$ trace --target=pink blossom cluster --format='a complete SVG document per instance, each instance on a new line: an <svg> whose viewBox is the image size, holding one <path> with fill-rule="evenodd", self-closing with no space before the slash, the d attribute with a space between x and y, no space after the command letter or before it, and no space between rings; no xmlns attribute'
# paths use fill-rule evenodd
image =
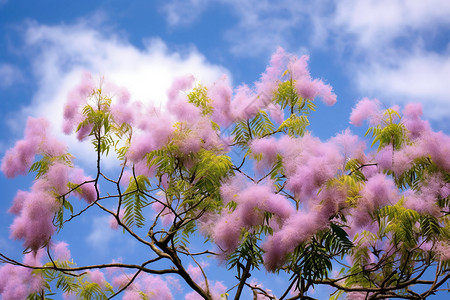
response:
<svg viewBox="0 0 450 300"><path fill-rule="evenodd" d="M433 175L435 176L428 176L426 184L420 184L418 190L412 190L410 189L404 192L405 199L404 206L407 208L412 209L422 214L429 214L434 216L439 217L441 209L436 203L436 199L441 198L445 198L450 196L450 183L446 183L441 176Z"/></svg>
<svg viewBox="0 0 450 300"><path fill-rule="evenodd" d="M51 237L55 231L55 227L53 224L53 218L55 214L61 207L61 202L55 198L59 196L69 192L67 185L70 180L76 184L83 184L73 193L86 200L89 204L97 199L97 195L93 183L83 183L90 178L85 177L81 169L72 169L65 164L57 162L51 165L45 175L35 180L30 192L19 191L14 199L10 212L16 215L11 228L11 236L16 239L20 239L24 240L24 246L35 251L44 245Z"/></svg>
<svg viewBox="0 0 450 300"><path fill-rule="evenodd" d="M180 93L188 90L192 88L195 80L195 79L192 75L175 79L171 86L167 92L168 97L167 108L169 112L176 116L179 121L194 122L201 114L200 108L191 103L187 102L187 95Z"/></svg>
<svg viewBox="0 0 450 300"><path fill-rule="evenodd" d="M191 277L202 289L206 290L206 283L204 278L200 267L189 264L187 271ZM223 298L220 295L226 292L226 288L221 281L214 281L214 285L210 280L208 286L213 300L218 300ZM197 292L193 291L185 294L185 300L202 300L203 298ZM208 267L208 263L201 263L201 267L204 269Z"/></svg>
<svg viewBox="0 0 450 300"><path fill-rule="evenodd" d="M250 286L257 288L263 289L269 296L274 297L273 293L272 295L272 290L264 288L263 285L253 278L250 283ZM253 291L254 295L253 293L254 300L267 300L274 299L269 297L259 292L259 290L255 289ZM256 295L255 293L256 291Z"/></svg>
<svg viewBox="0 0 450 300"><path fill-rule="evenodd" d="M32 164L36 155L55 156L60 156L66 153L66 146L55 138L50 133L50 123L44 118L37 118L28 117L23 139L16 142L13 148L8 150L2 160L1 166L1 170L9 179L18 175L25 175L28 171Z"/></svg>
<svg viewBox="0 0 450 300"><path fill-rule="evenodd" d="M421 104L415 103L411 103L406 105L403 111L403 122L405 126L409 132L410 138L414 139L423 135L431 131L431 128L428 122L421 119L423 113Z"/></svg>
<svg viewBox="0 0 450 300"><path fill-rule="evenodd" d="M382 113L380 108L381 104L379 100L375 99L371 100L367 98L363 98L363 99L359 101L353 109L350 116L350 123L356 126L362 126L363 121L367 120L370 125L376 125L380 123L382 119Z"/></svg>
<svg viewBox="0 0 450 300"><path fill-rule="evenodd" d="M30 192L19 191L14 199L10 212L16 215L11 228L11 237L24 240L24 246L36 251L50 239L55 230L53 223L53 216L61 208L61 204L56 197L69 193L68 184L69 180L76 184L82 184L74 193L85 199L89 202L93 202L97 197L94 185L83 183L91 178L84 176L82 169L72 169L60 156L66 155L66 146L51 135L49 122L42 118L36 119L29 117L23 139L17 142L13 148L7 151L2 160L1 170L8 177L13 177L25 173L31 166L37 154L50 161L44 174L34 181Z"/></svg>
<svg viewBox="0 0 450 300"><path fill-rule="evenodd" d="M366 181L360 192L361 197L358 201L357 207L349 210L353 221L351 226L353 230L359 229L370 225L373 221L371 214L380 207L395 204L399 199L398 191L392 178L388 177L384 174L375 174Z"/></svg>
<svg viewBox="0 0 450 300"><path fill-rule="evenodd" d="M12 300L21 300L26 299L28 295L39 291L43 288L44 282L43 278L40 275L31 273L33 269L7 264L0 268L0 298ZM44 256L45 250L42 249L35 253L29 253L24 256L23 262L25 265L36 266L42 266L41 258Z"/></svg>
<svg viewBox="0 0 450 300"><path fill-rule="evenodd" d="M82 75L81 82L74 88L69 92L64 109L63 130L64 133L69 134L74 130L83 119L83 117L80 111L80 106L86 102L87 98L94 94L96 89L96 85L90 73L84 72ZM88 126L78 136L80 141L86 133Z"/></svg>
<svg viewBox="0 0 450 300"><path fill-rule="evenodd" d="M237 193L233 193L232 190L238 191L240 186L235 186L237 180L233 180L224 185L222 196L224 203L232 201L237 204L236 209L232 211L224 209L219 217L214 224L212 231L212 236L216 244L225 253L230 253L235 250L239 243L241 235L242 229L249 230L255 226L264 224L264 213L268 212L273 214L274 225L278 224L279 227L295 210L291 204L284 196L274 193L273 188L268 185L249 184L245 189L241 190Z"/></svg>
<svg viewBox="0 0 450 300"><path fill-rule="evenodd" d="M284 113L280 106L272 103L273 96L277 91L281 79L286 75L282 74L287 70L294 81L297 92L301 98L313 100L314 98L319 97L328 105L333 105L336 101L336 95L332 93L332 88L321 80L317 79L312 79L307 65L308 57L303 55L299 60L293 55L285 52L282 48L278 48L276 52L272 55L269 65L261 75L260 81L255 82L254 89L244 84L239 86L233 91L225 77L224 77L208 88L208 96L211 99L214 110L212 117L214 121L221 125L227 126L237 120L247 120L254 117L261 109L267 110L274 121L281 123L284 117Z"/></svg>
<svg viewBox="0 0 450 300"><path fill-rule="evenodd" d="M291 191L302 201L306 201L311 198L323 184L336 175L339 169L342 169L344 162L344 157L342 156L335 143L331 142L324 143L309 134L305 134L303 137L296 139L284 137L280 140L279 146L282 150L283 164L287 179L286 188Z"/></svg>
<svg viewBox="0 0 450 300"><path fill-rule="evenodd" d="M127 300L135 300L142 299L141 292L145 294L150 299L170 300L174 299L172 291L181 289L178 280L169 276L164 277L148 274L141 274L126 289L122 299ZM114 276L112 280L113 286L119 289L128 284L133 276L133 274L122 273L121 275ZM95 274L98 280L102 279L100 274ZM92 279L92 273L90 275Z"/></svg>
<svg viewBox="0 0 450 300"><path fill-rule="evenodd" d="M294 57L290 59L289 68L293 80L295 80L295 87L298 93L301 98L308 99L312 100L317 97L320 97L324 103L328 105L332 105L336 103L336 95L332 91L332 86L325 84L322 80L316 79L313 80L310 75L307 64L309 57L305 55L298 59Z"/></svg>
<svg viewBox="0 0 450 300"><path fill-rule="evenodd" d="M292 251L301 243L306 241L319 230L324 229L328 226L329 222L328 218L324 218L320 212L316 210L305 211L301 210L297 211L286 220L282 228L276 231L273 235L268 237L261 247L265 251L264 258L264 263L267 269L272 271L281 266L285 261L287 254Z"/></svg>

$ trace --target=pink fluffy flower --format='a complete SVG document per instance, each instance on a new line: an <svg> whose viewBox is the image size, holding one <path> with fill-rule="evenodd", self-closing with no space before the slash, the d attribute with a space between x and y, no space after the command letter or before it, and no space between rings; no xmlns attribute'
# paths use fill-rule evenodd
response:
<svg viewBox="0 0 450 300"><path fill-rule="evenodd" d="M71 256L70 250L68 248L68 244L64 242L59 242L55 244L52 247L56 259L61 261L65 261L70 260Z"/></svg>
<svg viewBox="0 0 450 300"><path fill-rule="evenodd" d="M275 92L278 87L279 79L283 72L286 64L287 55L281 47L279 47L276 52L272 55L269 66L266 68L265 72L261 75L261 79L255 85L257 90L257 94L269 98L269 102L270 101L274 92Z"/></svg>
<svg viewBox="0 0 450 300"><path fill-rule="evenodd" d="M93 203L96 199L97 201L97 192L92 178L84 175L84 171L83 170L79 168L74 168L76 169L73 169L70 175L70 181L74 183L74 184L81 185L79 188L74 191L75 195L83 199L88 203Z"/></svg>
<svg viewBox="0 0 450 300"><path fill-rule="evenodd" d="M34 182L32 189L32 192L27 194L22 200L23 202L20 212L14 220L11 226L11 236L16 239L20 239L24 240L24 246L36 251L38 249L47 242L53 234L55 230L53 223L53 216L61 205L55 200L53 196L46 191L47 184L44 180L40 179Z"/></svg>
<svg viewBox="0 0 450 300"><path fill-rule="evenodd" d="M403 111L404 119L404 126L408 129L410 137L413 139L417 138L428 132L431 132L431 128L428 122L421 119L422 113L423 115L422 109L422 105L417 103L411 103L406 105Z"/></svg>
<svg viewBox="0 0 450 300"><path fill-rule="evenodd" d="M284 112L278 104L270 103L267 107L267 111L269 112L270 116L276 123L281 124L284 120Z"/></svg>
<svg viewBox="0 0 450 300"><path fill-rule="evenodd" d="M382 117L380 109L380 102L376 99L371 100L367 98L362 98L353 109L350 116L350 123L356 126L361 126L364 120L368 120L370 125L374 125L378 124Z"/></svg>
<svg viewBox="0 0 450 300"><path fill-rule="evenodd" d="M289 67L292 77L295 81L294 85L296 89L298 94L301 98L308 99L312 100L317 97L320 97L324 103L328 105L332 105L336 103L336 95L332 91L332 87L326 84L322 81L318 79L312 80L308 67L307 63L310 57L305 55L299 59L293 58L289 64Z"/></svg>
<svg viewBox="0 0 450 300"><path fill-rule="evenodd" d="M116 230L117 230L119 225L116 218L112 216L111 216L109 220L109 225L111 229ZM123 209L121 209L118 216L120 221L121 219L122 221L124 214L125 210Z"/></svg>
<svg viewBox="0 0 450 300"><path fill-rule="evenodd" d="M358 207L362 210L374 211L376 209L381 206L394 204L398 198L397 189L392 179L387 177L383 174L378 174L369 178L360 193L362 197L359 203Z"/></svg>
<svg viewBox="0 0 450 300"><path fill-rule="evenodd" d="M346 129L345 131L337 135L330 140L333 143L339 148L341 153L347 158L358 158L362 159L364 156L364 151L366 147L365 143L358 138L360 137L353 135L349 129Z"/></svg>
<svg viewBox="0 0 450 300"><path fill-rule="evenodd" d="M50 166L45 176L48 181L52 186L54 190L58 195L62 195L68 192L68 188L67 186L69 179L68 180L70 170L71 168L67 165L58 161Z"/></svg>
<svg viewBox="0 0 450 300"><path fill-rule="evenodd" d="M262 246L262 248L265 252L264 259L264 264L268 270L274 270L283 264L287 254L295 249L300 243L305 241L311 237L317 231L325 228L328 223L328 219L323 218L315 211L306 212L298 211L287 220L282 228L271 236L269 236Z"/></svg>
<svg viewBox="0 0 450 300"><path fill-rule="evenodd" d="M193 121L200 116L201 113L199 108L188 102L187 97L180 95L180 91L185 91L191 88L195 79L192 75L175 79L172 85L167 92L168 96L167 108L169 112L176 116L178 120L183 121Z"/></svg>
<svg viewBox="0 0 450 300"><path fill-rule="evenodd" d="M231 106L232 89L229 84L227 77L224 76L216 82L209 88L207 93L208 97L212 100L213 112L211 117L213 121L217 123L221 126L228 126L232 123L233 119L231 112Z"/></svg>
<svg viewBox="0 0 450 300"><path fill-rule="evenodd" d="M87 271L89 275L90 280L95 283L97 283L100 287L104 288L106 282L105 277L103 272L99 270L95 270L91 271Z"/></svg>
<svg viewBox="0 0 450 300"><path fill-rule="evenodd" d="M275 162L277 158L277 155L279 152L277 141L274 137L267 137L269 138L256 139L251 142L250 148L252 149L252 153L256 156L257 155L261 155L261 159L257 161L256 166L257 169L266 168L270 168Z"/></svg>
<svg viewBox="0 0 450 300"><path fill-rule="evenodd" d="M67 134L71 133L76 125L81 121L81 115L79 111L80 105L84 102L86 102L87 98L92 95L95 90L95 83L90 73L84 72L82 76L80 84L70 91L67 97L66 103L64 109L63 131Z"/></svg>
<svg viewBox="0 0 450 300"><path fill-rule="evenodd" d="M15 300L21 300L26 299L27 296L32 293L38 292L43 289L44 281L40 275L32 273L32 269L6 264L2 267L0 267L0 295L2 299ZM42 256L42 249L36 253L30 253L24 256L24 263L33 266L42 266L40 259Z"/></svg>

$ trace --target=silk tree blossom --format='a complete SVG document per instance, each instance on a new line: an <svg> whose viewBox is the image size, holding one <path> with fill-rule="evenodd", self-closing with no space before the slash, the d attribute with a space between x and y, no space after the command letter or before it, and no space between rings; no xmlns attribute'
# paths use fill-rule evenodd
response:
<svg viewBox="0 0 450 300"><path fill-rule="evenodd" d="M439 241L435 246L435 251L438 256L440 261L449 261L450 259L450 243L447 239L447 241Z"/></svg>
<svg viewBox="0 0 450 300"><path fill-rule="evenodd" d="M224 151L228 151L228 146L224 144L224 141L219 137L219 133L212 127L211 121L205 117L201 117L194 123L182 124L179 129L179 132L175 140L175 144L178 146L180 151L185 154L194 153L200 151L200 149L215 150Z"/></svg>
<svg viewBox="0 0 450 300"><path fill-rule="evenodd" d="M265 137L267 138L256 139L251 142L250 147L254 156L259 156L255 164L256 169L261 171L264 168L271 168L276 161L279 151L279 147L278 147L276 138L272 137Z"/></svg>
<svg viewBox="0 0 450 300"><path fill-rule="evenodd" d="M264 107L270 102L272 98L275 91L277 90L280 78L285 69L288 59L288 57L284 50L280 46L272 56L269 65L261 76L260 81L256 82L255 85L257 92L257 94L261 96L259 99L264 105L265 103Z"/></svg>
<svg viewBox="0 0 450 300"><path fill-rule="evenodd" d="M276 123L281 124L284 120L284 112L281 108L279 104L270 103L267 107L266 109L269 113L270 116Z"/></svg>
<svg viewBox="0 0 450 300"><path fill-rule="evenodd" d="M423 115L422 109L422 105L417 103L411 103L406 105L403 111L404 119L403 117L403 122L408 131L410 138L415 139L427 133L431 132L431 128L429 122L421 119L422 113Z"/></svg>
<svg viewBox="0 0 450 300"><path fill-rule="evenodd" d="M192 122L196 120L201 114L200 109L187 101L187 97L180 93L188 90L192 88L195 79L192 75L190 76L182 77L175 79L172 85L167 92L168 98L167 107L168 111L174 115L179 121L185 121Z"/></svg>
<svg viewBox="0 0 450 300"><path fill-rule="evenodd" d="M309 56L304 55L299 59L295 58L291 58L291 62L289 64L289 69L291 73L292 79L295 80L295 84L294 84L298 94L301 98L313 100L316 97L320 97L323 102L328 105L334 105L336 102L336 95L332 91L332 86L325 84L322 80L316 79L312 80L310 73L308 69L308 64Z"/></svg>
<svg viewBox="0 0 450 300"><path fill-rule="evenodd" d="M380 104L379 100L375 99L371 100L367 98L362 98L364 99L360 100L352 110L350 117L350 123L356 126L362 126L363 121L367 120L370 125L375 125L379 124L382 119L382 113L380 109L381 104Z"/></svg>
<svg viewBox="0 0 450 300"><path fill-rule="evenodd" d="M54 253L55 258L58 260L62 261L66 261L70 260L71 256L70 250L68 248L69 245L66 243L61 241L61 242L54 243L51 247Z"/></svg>
<svg viewBox="0 0 450 300"><path fill-rule="evenodd" d="M231 87L228 81L228 78L224 75L217 81L213 85L208 88L207 92L207 96L211 99L213 108L213 112L211 118L215 122L221 126L228 127L233 121L233 116L231 112L231 100L233 92Z"/></svg>
<svg viewBox="0 0 450 300"><path fill-rule="evenodd" d="M309 211L298 211L290 216L285 222L282 228L271 236L268 237L261 247L264 251L264 264L269 271L272 271L281 266L285 262L286 256L288 253L293 251L299 244L308 240L315 233L319 230L324 229L328 226L329 220L321 216L318 211L311 210Z"/></svg>
<svg viewBox="0 0 450 300"><path fill-rule="evenodd" d="M91 74L87 72L83 72L82 76L81 81L77 86L70 91L67 97L66 103L64 107L63 132L66 134L70 134L76 127L80 123L83 118L79 110L82 104L86 103L86 99L94 93L96 86Z"/></svg>
<svg viewBox="0 0 450 300"><path fill-rule="evenodd" d="M28 171L32 164L36 155L39 154L50 156L59 156L65 154L67 147L62 143L50 135L50 124L45 118L38 118L38 119L29 117L27 123L24 134L24 138L16 143L14 147L8 150L2 160L1 166L1 170L9 179L18 175L25 175Z"/></svg>
<svg viewBox="0 0 450 300"><path fill-rule="evenodd" d="M14 210L16 216L11 227L11 237L15 239L23 239L25 247L36 251L47 242L48 242L55 231L55 227L53 224L53 217L60 207L61 205L48 190L49 183L42 179L38 179L33 185L30 193L21 193L20 200L22 203L19 210L16 206Z"/></svg>
<svg viewBox="0 0 450 300"><path fill-rule="evenodd" d="M344 164L344 158L339 152L335 144L329 142L323 143L318 139L308 134L297 139L292 143L293 147L285 152L283 156L283 166L285 166L287 181L286 188L300 197L300 199L307 199L312 196L315 191L328 180L334 177Z"/></svg>
<svg viewBox="0 0 450 300"><path fill-rule="evenodd" d="M253 118L258 113L260 109L264 108L268 103L263 102L261 98L251 88L244 84L235 89L235 94L231 103L230 110L234 120L247 120Z"/></svg>
<svg viewBox="0 0 450 300"><path fill-rule="evenodd" d="M353 222L353 226L358 228L369 225L372 221L371 214L381 207L387 205L393 205L400 199L395 184L392 179L383 174L376 174L368 179L360 192L361 197L358 202L356 210L352 210Z"/></svg>
<svg viewBox="0 0 450 300"><path fill-rule="evenodd" d="M38 274L33 274L32 269L8 264L6 264L0 268L0 295L2 299L15 300L21 300L26 299L28 295L40 291L44 286L44 279ZM22 263L33 266L42 266L41 260L45 252L45 249L41 249L35 253L26 253Z"/></svg>
<svg viewBox="0 0 450 300"><path fill-rule="evenodd" d="M94 271L88 270L87 272L91 281L98 284L101 288L104 288L106 283L105 276L103 272L99 270L92 270Z"/></svg>
<svg viewBox="0 0 450 300"><path fill-rule="evenodd" d="M423 137L423 147L425 147L426 151L431 157L434 163L440 168L447 172L450 172L450 161L449 157L450 149L450 137L446 135L442 132L433 132L429 133Z"/></svg>
<svg viewBox="0 0 450 300"><path fill-rule="evenodd" d="M168 283L169 282L175 287L179 286L178 281L168 276L164 280L161 276L157 276L149 274L142 274L135 279L132 284L127 287L124 294L122 299L129 300L142 299L141 292L149 299L171 300L174 299L172 293L173 289L169 288ZM114 286L120 289L127 285L133 277L133 274L126 274L124 273L117 276L113 277L112 281Z"/></svg>
<svg viewBox="0 0 450 300"><path fill-rule="evenodd" d="M366 147L365 143L359 139L359 137L351 133L350 129L347 129L341 133L330 139L330 142L337 146L341 154L346 158L357 158L361 161L364 161L365 157L364 151Z"/></svg>
<svg viewBox="0 0 450 300"><path fill-rule="evenodd" d="M97 192L93 178L89 176L84 175L84 171L79 168L74 168L69 176L69 180L76 185L80 185L74 192L75 195L81 199L83 199L89 204L94 202L97 198Z"/></svg>
<svg viewBox="0 0 450 300"><path fill-rule="evenodd" d="M167 144L167 143L172 136L174 129L172 121L166 114L157 114L153 111L145 120L141 120L138 125L141 131L134 134L130 143L126 156L129 159L133 162L137 162L143 159L144 155L162 147Z"/></svg>
<svg viewBox="0 0 450 300"><path fill-rule="evenodd" d="M225 254L229 254L235 249L239 242L242 230L249 230L252 226L263 225L264 221L264 213L269 212L273 214L273 219L281 225L295 211L292 205L283 195L275 194L269 186L265 185L251 185L244 190L240 191L237 195L232 193L222 194L226 203L233 201L237 204L235 211L224 209L213 228L212 236L215 242Z"/></svg>
<svg viewBox="0 0 450 300"><path fill-rule="evenodd" d="M438 198L444 198L448 196L448 191L450 188L450 183L446 183L440 176L429 176L426 184L419 185L419 189L415 191L409 190L405 192L405 200L404 207L415 210L421 214L429 214L438 217L440 213L441 208L437 205L436 200Z"/></svg>

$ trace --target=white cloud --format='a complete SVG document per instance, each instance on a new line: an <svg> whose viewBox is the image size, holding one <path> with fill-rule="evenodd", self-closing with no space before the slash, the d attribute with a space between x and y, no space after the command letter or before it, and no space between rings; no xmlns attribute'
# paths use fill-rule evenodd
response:
<svg viewBox="0 0 450 300"><path fill-rule="evenodd" d="M5 88L10 86L16 82L22 80L23 78L22 74L18 68L10 64L4 63L0 63L0 88Z"/></svg>
<svg viewBox="0 0 450 300"><path fill-rule="evenodd" d="M450 114L450 54L439 55L435 53L419 52L403 56L398 56L391 60L396 63L382 63L372 62L366 69L360 69L357 75L357 81L360 89L365 92L375 95L383 96L385 101L398 102L423 102L428 115L436 119L443 118Z"/></svg>
<svg viewBox="0 0 450 300"><path fill-rule="evenodd" d="M168 24L172 26L177 26L189 24L193 22L200 15L204 12L208 5L212 1L204 0L179 0L175 1L167 1L161 10L166 14Z"/></svg>
<svg viewBox="0 0 450 300"><path fill-rule="evenodd" d="M98 252L103 252L110 248L110 243L116 235L116 232L112 230L109 226L109 216L104 216L100 217L94 217L92 220L92 230L90 234L86 238L87 243L92 247L100 251Z"/></svg>
<svg viewBox="0 0 450 300"><path fill-rule="evenodd" d="M343 0L341 1L336 1L336 10L334 14L332 25L336 28L335 32L345 35L353 35L357 40L358 46L363 48L372 47L381 48L385 47L387 43L398 37L411 36L416 36L420 32L440 29L440 26L450 24L450 2L439 0L417 1L393 0Z"/></svg>
<svg viewBox="0 0 450 300"><path fill-rule="evenodd" d="M145 103L152 103L157 105L166 101L166 92L175 77L192 74L201 82L205 84L211 83L228 71L224 68L210 63L193 47L186 49L184 53L170 51L164 42L158 38L149 38L144 49L139 49L117 35L100 32L91 28L84 22L69 26L47 26L31 23L25 33L25 41L28 51L32 51L32 61L35 78L38 82L38 89L34 95L32 104L23 111L24 115L44 116L50 120L59 133L61 127L63 107L68 91L79 82L83 70L89 71L96 77L104 76L109 80L120 86L125 86L130 90L133 100L139 100ZM69 145L71 153L86 164L92 164L93 153L89 143L81 144L76 141L74 137L60 135Z"/></svg>
<svg viewBox="0 0 450 300"><path fill-rule="evenodd" d="M209 14L214 14L212 7L215 9L230 9L230 12L237 17L237 23L228 23L229 27L224 30L223 34L225 39L231 43L230 49L232 53L242 56L253 56L266 55L272 52L279 46L283 46L287 47L292 39L299 40L299 30L302 35L306 31L298 29L308 27L309 15L313 13L313 10L320 11L324 5L315 2L295 0L280 1L260 0L218 0L214 1L194 0L185 1L175 0L166 2L164 10L166 17L168 23L173 26L185 25L194 22L202 13ZM304 43L308 38L306 37Z"/></svg>

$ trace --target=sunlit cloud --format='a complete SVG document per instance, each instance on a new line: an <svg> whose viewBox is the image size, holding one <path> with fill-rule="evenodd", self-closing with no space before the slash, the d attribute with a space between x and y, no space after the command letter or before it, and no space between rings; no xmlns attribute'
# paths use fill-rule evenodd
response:
<svg viewBox="0 0 450 300"><path fill-rule="evenodd" d="M396 63L389 64L385 64L373 62L365 69L360 69L357 75L358 85L361 90L372 95L377 95L387 101L393 98L395 102L422 102L428 115L435 119L446 118L450 113L450 55L441 55L434 53L417 53L406 56L399 56L395 58Z"/></svg>

